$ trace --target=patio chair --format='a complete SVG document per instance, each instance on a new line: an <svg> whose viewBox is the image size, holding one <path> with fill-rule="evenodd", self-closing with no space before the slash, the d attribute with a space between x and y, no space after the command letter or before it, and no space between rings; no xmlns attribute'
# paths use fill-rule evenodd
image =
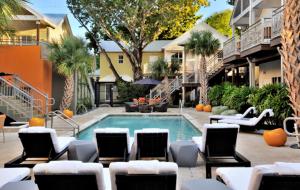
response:
<svg viewBox="0 0 300 190"><path fill-rule="evenodd" d="M0 168L0 188L4 186L6 184L10 182L16 182L24 180L26 180L30 179L30 169L28 168Z"/></svg>
<svg viewBox="0 0 300 190"><path fill-rule="evenodd" d="M139 110L139 105L132 102L125 102L125 111L128 112L138 112Z"/></svg>
<svg viewBox="0 0 300 190"><path fill-rule="evenodd" d="M153 111L158 112L167 112L168 106L168 102L161 102L160 104L156 105L153 107Z"/></svg>
<svg viewBox="0 0 300 190"><path fill-rule="evenodd" d="M251 163L244 157L235 150L236 146L237 137L239 130L239 126L234 124L227 124L216 123L212 124L204 124L201 137L192 137L193 142L197 144L199 149L199 152L204 161L206 168L206 178L211 178L211 167L222 167L241 166L250 167Z"/></svg>
<svg viewBox="0 0 300 190"><path fill-rule="evenodd" d="M124 163L118 162L111 163L109 167L111 180L111 190L171 190L176 190L177 183L177 179L178 167L176 163L166 162L160 162L156 160L152 160L150 161L132 161Z"/></svg>
<svg viewBox="0 0 300 190"><path fill-rule="evenodd" d="M216 171L218 180L224 183L233 190L286 190L299 189L300 183L300 163L286 163L278 162L271 165L258 165L254 167L226 168L218 168Z"/></svg>
<svg viewBox="0 0 300 190"><path fill-rule="evenodd" d="M213 115L209 116L210 120L210 123L213 123L213 121L217 121L217 122L222 119L240 119L252 117L253 117L255 113L256 115L256 108L254 107L249 107L243 114L227 115Z"/></svg>
<svg viewBox="0 0 300 190"><path fill-rule="evenodd" d="M4 125L6 117L6 115L0 115L0 130L2 131L3 139L3 143L5 143L5 136Z"/></svg>
<svg viewBox="0 0 300 190"><path fill-rule="evenodd" d="M129 128L103 128L99 129L95 129L94 132L94 136L96 140L98 149L99 158L107 161L119 159L118 160L128 161L130 152L131 152L131 148L133 143L133 138L130 138L129 132Z"/></svg>
<svg viewBox="0 0 300 190"><path fill-rule="evenodd" d="M240 125L241 129L250 130L263 129L268 127L265 127L265 121L271 117L275 116L274 115L274 113L272 109L266 109L258 116L260 117L249 118L251 119L246 118L236 119L225 119L219 120L219 123L223 123L234 124ZM269 127L268 129L270 129Z"/></svg>
<svg viewBox="0 0 300 190"><path fill-rule="evenodd" d="M134 139L134 147L136 151L136 160L142 159L145 158L155 158L160 159L158 158L168 161L169 143L169 131L168 129L148 128L149 129L135 130Z"/></svg>
<svg viewBox="0 0 300 190"><path fill-rule="evenodd" d="M5 163L5 167L28 167L32 168L37 162L45 161L48 162L51 160L56 160L66 152L70 143L76 139L73 137L57 137L56 131L53 129L42 127L30 127L28 128L24 128L20 129L19 133L19 137L23 146L23 151L22 155L12 160L7 163Z"/></svg>
<svg viewBox="0 0 300 190"><path fill-rule="evenodd" d="M109 174L107 169L107 174L104 175L104 170L102 164L98 163L83 163L80 161L52 161L48 163L37 164L33 169L35 181L39 188L39 190L64 190L68 189L73 190L105 190L106 183L110 186L110 182L106 182L104 176Z"/></svg>

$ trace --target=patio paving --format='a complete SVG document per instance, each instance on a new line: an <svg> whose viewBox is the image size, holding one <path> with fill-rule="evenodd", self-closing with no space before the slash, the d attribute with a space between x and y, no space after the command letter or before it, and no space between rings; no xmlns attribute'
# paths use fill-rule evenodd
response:
<svg viewBox="0 0 300 190"><path fill-rule="evenodd" d="M240 132L238 139L237 146L237 151L239 152L251 161L252 165L265 164L271 164L276 161L289 162L300 162L300 150L292 149L288 147L291 143L294 143L295 139L289 136L286 146L282 147L271 147L265 144L262 135L249 133ZM6 143L2 143L0 140L0 166L3 167L3 164L9 160L21 154L22 150L22 146L18 139L17 133L6 133ZM124 109L123 107L111 108L106 107L96 109L86 114L82 115L75 116L74 119L81 125L97 118L104 114L112 114L125 113ZM194 168L179 168L179 184L183 181L191 179L201 178L205 178L205 169L202 161L199 156L198 162L198 166ZM184 114L188 114L196 121L201 125L209 122L208 115L209 117L209 113L197 112L191 108L185 108L183 111ZM178 108L173 108L168 110L167 114L175 114L180 112ZM55 121L55 125L64 125L59 121ZM214 176L214 170L213 172L213 178ZM65 154L63 157L65 158Z"/></svg>

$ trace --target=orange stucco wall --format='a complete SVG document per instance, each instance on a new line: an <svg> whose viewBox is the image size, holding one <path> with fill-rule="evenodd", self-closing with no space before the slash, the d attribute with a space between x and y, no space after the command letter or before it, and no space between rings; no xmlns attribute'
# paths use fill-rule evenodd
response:
<svg viewBox="0 0 300 190"><path fill-rule="evenodd" d="M0 72L3 72L12 74L16 74L36 88L43 92L48 94L49 97L52 97L52 64L45 60L41 59L41 46L0 46Z"/></svg>

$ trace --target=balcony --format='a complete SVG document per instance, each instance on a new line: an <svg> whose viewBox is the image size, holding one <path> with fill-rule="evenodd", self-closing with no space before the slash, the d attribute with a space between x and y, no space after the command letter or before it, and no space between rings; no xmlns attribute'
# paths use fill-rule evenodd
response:
<svg viewBox="0 0 300 190"><path fill-rule="evenodd" d="M249 51L245 53L244 52L251 49L255 47L261 46L268 45L270 44L271 36L272 19L270 18L263 18L257 22L249 27L245 32L242 32L241 39L241 55L242 57L247 55L250 54Z"/></svg>
<svg viewBox="0 0 300 190"><path fill-rule="evenodd" d="M223 54L224 63L229 62L228 58L229 60L231 57L235 57L240 56L240 44L241 46L240 42L240 38L238 37L234 37L228 40L224 43Z"/></svg>
<svg viewBox="0 0 300 190"><path fill-rule="evenodd" d="M271 46L274 46L279 44L280 42L280 37L283 26L283 16L284 6L282 6L277 9L273 11L272 20L272 29L271 42Z"/></svg>

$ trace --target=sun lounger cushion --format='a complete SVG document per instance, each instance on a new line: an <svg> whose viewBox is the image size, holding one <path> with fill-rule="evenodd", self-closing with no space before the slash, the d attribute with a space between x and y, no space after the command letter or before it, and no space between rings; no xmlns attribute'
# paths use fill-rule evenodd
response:
<svg viewBox="0 0 300 190"><path fill-rule="evenodd" d="M94 163L83 163L80 161L52 161L48 163L37 164L33 169L34 174L37 175L49 175L62 174L60 175L67 174L75 174L73 175L80 174L95 174L96 176L98 189L100 190L105 189L105 184L104 179L103 168L102 164Z"/></svg>
<svg viewBox="0 0 300 190"><path fill-rule="evenodd" d="M112 190L116 190L116 183L115 185L116 174L131 174L128 172L132 172L138 174L154 174L155 171L155 174L177 174L178 172L178 167L176 163L167 162L151 161L131 161L129 162L115 162L111 163L109 167L111 180L111 186ZM137 170L137 166L142 166L140 165L144 165L143 168ZM152 169L154 166L155 170ZM149 162L149 164L147 163L145 162ZM134 171L131 170L135 169L134 170ZM134 164L134 169L133 167ZM147 172L152 172L150 173Z"/></svg>
<svg viewBox="0 0 300 190"><path fill-rule="evenodd" d="M73 137L57 137L57 135L55 129L53 129L42 127L35 127L33 128L23 128L19 130L19 133L50 133L50 134L54 148L56 153L59 153L67 147L68 147L71 141L77 140Z"/></svg>
<svg viewBox="0 0 300 190"><path fill-rule="evenodd" d="M127 135L127 139L128 151L130 154L131 150L131 149L134 139L130 137L129 130L128 128L99 128L94 130L94 138L96 138L96 133L112 133L121 134L126 133Z"/></svg>
<svg viewBox="0 0 300 190"><path fill-rule="evenodd" d="M274 163L275 167L274 170L280 175L300 175L300 163L292 163L280 162L276 162Z"/></svg>
<svg viewBox="0 0 300 190"><path fill-rule="evenodd" d="M239 125L234 124L218 123L215 123L211 124L204 124L204 125L201 131L202 131L202 136L192 137L192 141L196 144L197 144L201 152L203 152L205 151L206 141L207 133L207 129L214 129L231 128L239 128Z"/></svg>
<svg viewBox="0 0 300 190"><path fill-rule="evenodd" d="M16 182L20 181L29 176L30 176L30 169L28 168L1 168L0 171L0 188L4 186L6 184L10 182Z"/></svg>

